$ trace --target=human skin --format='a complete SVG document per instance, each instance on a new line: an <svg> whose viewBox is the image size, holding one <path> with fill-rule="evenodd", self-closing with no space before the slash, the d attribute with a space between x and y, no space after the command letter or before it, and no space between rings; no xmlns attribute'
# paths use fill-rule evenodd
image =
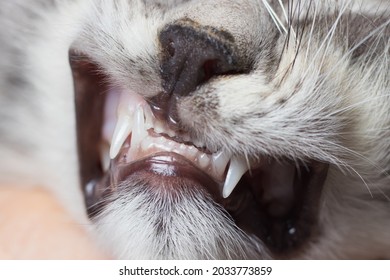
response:
<svg viewBox="0 0 390 280"><path fill-rule="evenodd" d="M87 234L86 227L75 222L71 218L55 199L52 195L40 188L29 189L6 187L0 187L0 259L9 259L13 260L18 259L28 260L33 259L39 259L43 260L52 259L62 260L67 259L107 259L106 255L99 251L92 238Z"/></svg>

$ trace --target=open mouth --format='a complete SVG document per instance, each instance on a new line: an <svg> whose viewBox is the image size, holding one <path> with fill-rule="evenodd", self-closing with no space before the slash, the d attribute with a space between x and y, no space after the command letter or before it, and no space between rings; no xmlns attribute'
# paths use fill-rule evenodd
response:
<svg viewBox="0 0 390 280"><path fill-rule="evenodd" d="M229 154L222 147L218 150L209 150L204 143L193 141L190 133L171 126L158 115L159 108L136 92L113 85L103 71L88 57L70 50L70 63L72 68L75 88L76 116L81 182L89 215L92 217L100 212L108 202L107 197L116 192L116 186L137 176L143 178L151 187L168 189L183 181L188 181L209 195L224 208L234 222L241 230L262 240L276 256L285 257L304 244L314 234L321 192L327 173L328 165L309 160L301 166L290 160L263 156L256 160Z"/></svg>

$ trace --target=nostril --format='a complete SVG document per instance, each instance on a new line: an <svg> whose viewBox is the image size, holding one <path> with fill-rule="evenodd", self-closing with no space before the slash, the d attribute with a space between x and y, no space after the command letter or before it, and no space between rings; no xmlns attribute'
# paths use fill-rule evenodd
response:
<svg viewBox="0 0 390 280"><path fill-rule="evenodd" d="M177 131L181 130L179 118L178 117L177 107L178 96L170 96L164 93L161 93L149 99L148 102L152 111L154 116L158 119L165 122L172 130Z"/></svg>
<svg viewBox="0 0 390 280"><path fill-rule="evenodd" d="M203 68L203 72L204 74L201 80L202 80L201 83L205 82L212 78L214 75L219 74L216 72L218 72L217 68L218 62L217 60L208 60L204 63Z"/></svg>
<svg viewBox="0 0 390 280"><path fill-rule="evenodd" d="M169 44L168 42L166 50L167 50L169 56L173 58L175 55L175 44L173 40L169 40Z"/></svg>
<svg viewBox="0 0 390 280"><path fill-rule="evenodd" d="M162 51L161 60L161 75L163 83L162 85L166 94L170 95L185 96L194 91L196 87L204 83L217 75L228 74L242 72L242 68L238 59L233 37L225 31L220 31L214 28L202 26L187 19L176 22L168 26L160 32L159 38Z"/></svg>
<svg viewBox="0 0 390 280"><path fill-rule="evenodd" d="M181 129L177 105L182 97L187 96L195 91L197 87L204 84L214 77L220 75L228 75L247 72L249 67L245 59L239 56L234 37L227 32L208 26L202 26L188 19L182 19L171 24L161 31L159 35L160 49L160 68L163 91L149 100L152 110L157 117L165 121L172 128L176 130Z"/></svg>

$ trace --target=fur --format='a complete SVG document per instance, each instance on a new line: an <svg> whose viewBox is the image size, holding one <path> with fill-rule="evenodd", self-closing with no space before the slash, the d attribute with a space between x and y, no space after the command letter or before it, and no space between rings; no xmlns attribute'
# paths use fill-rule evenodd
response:
<svg viewBox="0 0 390 280"><path fill-rule="evenodd" d="M146 97L155 96L161 89L158 60L160 55L158 33L169 23L185 17L207 26L227 30L234 38L241 56L251 61L251 70L244 74L218 77L199 87L193 93L179 101L178 115L193 138L204 143L210 150L222 148L234 154L251 157L270 156L277 158L286 157L298 163L311 159L329 163L330 167L321 197L317 235L294 257L306 259L349 258L390 258L390 87L389 38L390 32L389 1L369 1L267 1L253 0L231 1L190 0L154 1L150 0L82 1L16 0L1 2L0 7L0 51L3 55L0 67L0 183L30 186L42 185L51 190L80 223L88 223L79 182L75 127L73 81L68 61L68 49L72 46L86 53L98 63L114 83L130 88ZM244 233L231 223L222 210L203 194L195 192L177 197L180 205L165 195L142 191L142 182L134 181L135 191L119 194L90 227L104 242L108 251L121 258L272 258L262 242ZM162 208L168 222L162 229L155 222Z"/></svg>

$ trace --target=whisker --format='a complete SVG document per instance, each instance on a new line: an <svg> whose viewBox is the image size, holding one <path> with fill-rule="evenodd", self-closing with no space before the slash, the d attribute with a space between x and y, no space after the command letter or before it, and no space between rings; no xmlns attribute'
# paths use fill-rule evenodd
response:
<svg viewBox="0 0 390 280"><path fill-rule="evenodd" d="M390 24L390 19L375 29L371 32L365 37L357 44L346 52L345 53L333 67L333 68L328 71L328 75L324 77L326 78L335 70L340 66L340 64L344 62L346 58L358 48L361 46L371 38L380 32L383 31L384 28Z"/></svg>
<svg viewBox="0 0 390 280"><path fill-rule="evenodd" d="M249 173L252 177L252 170L248 155L246 152L244 153L247 166L249 170Z"/></svg>
<svg viewBox="0 0 390 280"><path fill-rule="evenodd" d="M291 67L293 68L295 64L299 54L299 52L301 48L302 44L302 40L305 32L306 24L308 20L309 13L311 6L311 5L313 1L311 0L310 1L309 6L304 20L303 25L300 36L298 40L298 44L295 55L293 62ZM299 19L298 21L298 25L297 29L299 32Z"/></svg>
<svg viewBox="0 0 390 280"><path fill-rule="evenodd" d="M278 0L279 3L281 7L283 13L285 17L286 22L290 21L288 19L287 13L282 2L282 0Z"/></svg>
<svg viewBox="0 0 390 280"><path fill-rule="evenodd" d="M382 94L384 95L376 96L372 97L365 100L360 101L340 109L332 112L329 116L333 116L341 114L354 109L369 102L375 101L375 100L384 98L389 97L390 97L390 94ZM378 103L377 106L381 106L383 104Z"/></svg>
<svg viewBox="0 0 390 280"><path fill-rule="evenodd" d="M284 33L287 33L287 30L278 16L269 4L267 0L262 0L263 3L269 13L271 17L278 29L280 33L282 33L282 29Z"/></svg>
<svg viewBox="0 0 390 280"><path fill-rule="evenodd" d="M350 169L354 171L354 172L361 180L364 184L368 191L371 197L374 198L373 194L370 188L367 183L364 179L353 167L349 166Z"/></svg>
<svg viewBox="0 0 390 280"><path fill-rule="evenodd" d="M317 7L318 6L314 5L314 15L312 21L311 27L309 35L309 39L307 44L307 48L305 58L305 63L307 62L308 58L309 51L311 50L311 43L313 35L314 29L316 23L318 12ZM309 14L309 11L308 12Z"/></svg>
<svg viewBox="0 0 390 280"><path fill-rule="evenodd" d="M334 36L336 29L340 22L342 16L346 10L348 5L351 3L351 0L348 0L346 5L343 6L338 15L332 26L325 37L323 41L319 47L317 51L312 58L312 61L303 75L305 79L311 70L312 72L313 65L318 62L316 61L317 57L322 53L325 46L325 52L324 52L322 57L321 62L318 68L320 68L323 64L325 59L325 55L327 52L329 48L331 40Z"/></svg>
<svg viewBox="0 0 390 280"><path fill-rule="evenodd" d="M365 156L353 150L346 147L329 141L328 144L335 146L337 149L341 149L342 151L346 152L346 155L350 155L354 158L360 160L361 160L369 164L369 166L373 167L374 168L380 173L385 175L388 177L390 177L390 176L386 170L382 167L377 164ZM350 164L349 167L351 167Z"/></svg>

